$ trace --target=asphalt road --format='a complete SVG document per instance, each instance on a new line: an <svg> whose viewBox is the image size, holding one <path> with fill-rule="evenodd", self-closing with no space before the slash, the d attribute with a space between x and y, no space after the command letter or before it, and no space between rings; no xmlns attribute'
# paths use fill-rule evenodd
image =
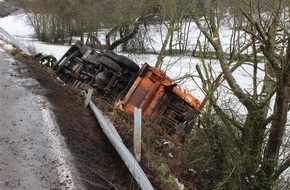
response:
<svg viewBox="0 0 290 190"><path fill-rule="evenodd" d="M17 65L13 59L0 47L0 140L0 190L17 189L85 189L79 181L79 176L73 164L73 159L66 146L54 119L53 113L51 111L51 107L44 97L31 91L29 87L38 85L35 80L28 78L22 78L21 73L15 69ZM40 86L38 90L44 90Z"/></svg>

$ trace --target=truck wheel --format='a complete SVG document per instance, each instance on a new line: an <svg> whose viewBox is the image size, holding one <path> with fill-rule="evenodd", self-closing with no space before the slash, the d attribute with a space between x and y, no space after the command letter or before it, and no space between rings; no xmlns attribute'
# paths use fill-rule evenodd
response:
<svg viewBox="0 0 290 190"><path fill-rule="evenodd" d="M99 62L101 63L110 69L116 72L119 72L121 69L121 67L111 59L105 56L103 56L99 58Z"/></svg>
<svg viewBox="0 0 290 190"><path fill-rule="evenodd" d="M140 68L135 62L128 58L124 56L120 55L119 55L117 59L117 63L122 66L125 67L126 67L131 71L137 73L140 69Z"/></svg>
<svg viewBox="0 0 290 190"><path fill-rule="evenodd" d="M118 54L117 54L111 50L105 50L104 53L105 56L109 58L110 58L116 62L118 61Z"/></svg>

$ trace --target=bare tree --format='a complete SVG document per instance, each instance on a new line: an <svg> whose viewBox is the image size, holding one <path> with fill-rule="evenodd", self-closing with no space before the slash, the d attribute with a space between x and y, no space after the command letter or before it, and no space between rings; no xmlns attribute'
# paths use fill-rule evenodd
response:
<svg viewBox="0 0 290 190"><path fill-rule="evenodd" d="M159 9L159 13L162 17L162 24L165 26L166 30L166 34L164 39L155 64L156 67L161 68L163 60L166 54L167 49L171 53L172 53L174 32L175 33L176 32L180 35L177 35L177 45L178 43L181 48L181 44L185 43L185 39L183 42L182 38L188 34L186 34L187 30L183 35L183 29L182 22L186 16L185 13L188 13L187 8L191 7L191 3L185 0L181 1L173 0L168 1L164 1L160 0L158 3Z"/></svg>
<svg viewBox="0 0 290 190"><path fill-rule="evenodd" d="M290 74L289 66L290 60L290 47L289 34L284 21L289 19L289 1L276 0L263 2L259 1L245 1L240 8L240 19L236 20L232 25L233 33L230 52L223 46L220 34L219 21L217 14L220 1L214 0L209 1L208 14L203 14L204 22L200 22L200 15L192 14L194 20L203 35L209 42L215 53L221 69L223 73L213 75L209 64L203 64L203 73L200 72L203 83L203 87L209 102L208 106L214 110L214 112L207 109L211 114L204 114L208 116L202 120L206 127L213 126L214 123L228 132L229 137L228 142L234 145L230 153L224 153L216 156L224 157L224 163L227 167L224 168L223 176L215 186L216 189L228 188L233 189L272 189L275 185L280 175L290 166L289 155L285 157L280 156L282 149L286 126L290 94L289 88ZM244 111L239 113L236 109L237 104L233 105L228 103L222 105L218 95L223 80L233 98L238 100ZM246 89L239 84L235 70L242 70L247 74L251 71L252 81L252 88ZM263 79L258 72L259 70L264 71ZM213 117L218 118L214 121L208 122ZM247 70L243 69L245 67L251 68ZM231 155L233 151L236 155ZM228 159L225 164L226 157Z"/></svg>

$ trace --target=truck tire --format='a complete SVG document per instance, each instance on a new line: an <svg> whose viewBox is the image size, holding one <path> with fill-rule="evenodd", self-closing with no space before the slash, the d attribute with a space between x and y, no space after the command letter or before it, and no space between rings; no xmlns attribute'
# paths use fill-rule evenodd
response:
<svg viewBox="0 0 290 190"><path fill-rule="evenodd" d="M121 67L115 62L111 59L105 56L101 56L99 59L99 62L107 67L112 70L116 72L119 72L121 69Z"/></svg>
<svg viewBox="0 0 290 190"><path fill-rule="evenodd" d="M105 56L110 58L116 62L118 61L118 56L120 56L111 50L105 50L104 53Z"/></svg>
<svg viewBox="0 0 290 190"><path fill-rule="evenodd" d="M105 52L104 50L104 54L105 56L110 58L116 62L118 62L116 63L122 67L126 67L131 71L137 73L140 69L140 68L135 62L130 59L124 56L120 55L119 55L110 50L106 50Z"/></svg>
<svg viewBox="0 0 290 190"><path fill-rule="evenodd" d="M128 58L124 56L120 55L118 55L117 59L117 63L121 66L126 67L131 71L135 73L137 73L140 69L140 68L135 62Z"/></svg>

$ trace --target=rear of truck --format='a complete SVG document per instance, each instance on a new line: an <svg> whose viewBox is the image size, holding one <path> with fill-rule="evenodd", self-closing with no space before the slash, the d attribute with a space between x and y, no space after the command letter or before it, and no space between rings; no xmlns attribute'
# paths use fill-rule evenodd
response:
<svg viewBox="0 0 290 190"><path fill-rule="evenodd" d="M162 71L145 63L131 83L130 88L127 92L122 102L124 111L129 114L134 114L134 107L142 108L142 114L143 118L150 118L156 120L167 135L176 136L180 139L184 138L185 135L190 132L195 123L197 118L200 113L199 107L201 103L194 96L179 86Z"/></svg>

